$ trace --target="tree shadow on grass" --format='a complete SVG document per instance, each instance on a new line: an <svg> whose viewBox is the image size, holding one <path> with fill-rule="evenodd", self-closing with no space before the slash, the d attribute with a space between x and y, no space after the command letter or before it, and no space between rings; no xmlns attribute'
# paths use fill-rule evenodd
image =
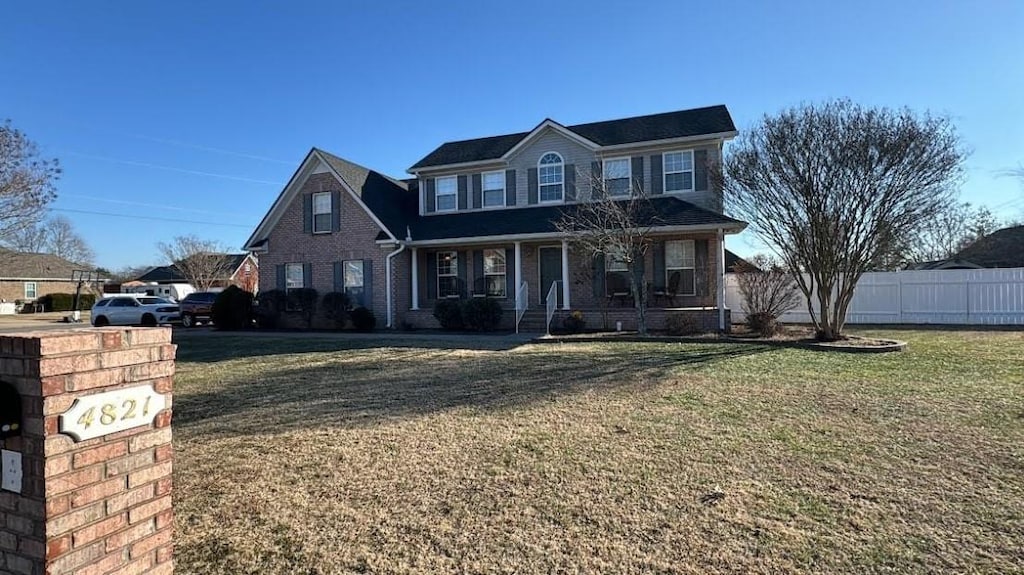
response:
<svg viewBox="0 0 1024 575"><path fill-rule="evenodd" d="M356 428L459 409L494 411L519 409L579 393L627 388L639 391L655 385L675 371L698 370L710 364L773 350L758 345L618 345L612 344L584 350L558 346L542 346L519 353L466 353L449 349L383 348L317 356L309 366L297 358L282 366L274 359L253 368L252 377L234 376L229 381L215 382L197 393L184 392L175 397L174 422L178 429L214 436L254 435L317 427Z"/></svg>

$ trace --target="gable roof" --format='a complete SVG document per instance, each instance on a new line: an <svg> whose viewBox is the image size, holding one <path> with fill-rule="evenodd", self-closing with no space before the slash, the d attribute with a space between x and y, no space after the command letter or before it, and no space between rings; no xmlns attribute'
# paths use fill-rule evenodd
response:
<svg viewBox="0 0 1024 575"><path fill-rule="evenodd" d="M976 241L956 254L952 259L972 263L985 268L999 268L1024 267L1024 225L1019 225L998 230Z"/></svg>
<svg viewBox="0 0 1024 575"><path fill-rule="evenodd" d="M173 264L172 265L158 266L152 268L135 280L140 282L173 283L188 283L188 279L183 275L177 265ZM249 256L248 254L243 253L239 254L222 254L227 258L231 258L228 265L231 272L230 276L233 276Z"/></svg>
<svg viewBox="0 0 1024 575"><path fill-rule="evenodd" d="M569 126L563 128L601 146L610 146L651 141L735 132L736 128L727 108L722 104L708 107ZM563 127L552 120L545 120L533 130L526 132L444 143L412 166L410 171L426 167L477 162L501 159L527 137L544 128L548 122Z"/></svg>
<svg viewBox="0 0 1024 575"><path fill-rule="evenodd" d="M92 266L76 263L52 254L14 251L0 248L0 279L48 280L71 281L73 270L92 270Z"/></svg>

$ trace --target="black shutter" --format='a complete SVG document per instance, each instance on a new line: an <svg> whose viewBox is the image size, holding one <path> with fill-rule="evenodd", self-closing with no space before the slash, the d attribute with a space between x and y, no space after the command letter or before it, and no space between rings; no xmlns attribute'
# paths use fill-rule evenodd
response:
<svg viewBox="0 0 1024 575"><path fill-rule="evenodd" d="M427 300L433 300L437 299L437 252L425 252L426 264L426 290Z"/></svg>
<svg viewBox="0 0 1024 575"><path fill-rule="evenodd" d="M528 204L538 204L538 173L536 168L528 168Z"/></svg>
<svg viewBox="0 0 1024 575"><path fill-rule="evenodd" d="M471 287L471 292L473 295L478 294L486 294L486 290L484 282L484 271L483 250L473 250L473 271L474 281Z"/></svg>
<svg viewBox="0 0 1024 575"><path fill-rule="evenodd" d="M516 172L513 168L505 171L506 177L506 206L515 206L517 202L517 196Z"/></svg>
<svg viewBox="0 0 1024 575"><path fill-rule="evenodd" d="M631 166L632 192L636 194L640 193L647 194L651 193L645 188L644 167L644 156L635 156L631 158Z"/></svg>
<svg viewBox="0 0 1024 575"><path fill-rule="evenodd" d="M336 233L341 231L341 191L334 191L332 194L332 231Z"/></svg>
<svg viewBox="0 0 1024 575"><path fill-rule="evenodd" d="M592 280L593 294L595 298L601 298L605 297L605 258L603 253L597 253L593 255L592 266Z"/></svg>
<svg viewBox="0 0 1024 575"><path fill-rule="evenodd" d="M576 197L576 174L575 165L565 165L564 179L565 191L565 201L575 201Z"/></svg>
<svg viewBox="0 0 1024 575"><path fill-rule="evenodd" d="M516 291L519 287L514 285L514 273L516 263L514 261L515 252L513 248L506 248L505 252L506 286L506 297L513 299L516 297Z"/></svg>
<svg viewBox="0 0 1024 575"><path fill-rule="evenodd" d="M303 194L303 233L312 233L312 194Z"/></svg>
<svg viewBox="0 0 1024 575"><path fill-rule="evenodd" d="M701 296L705 296L709 295L709 262L708 253L709 243L707 239L700 239L695 241L694 252L695 250L695 287L696 295Z"/></svg>
<svg viewBox="0 0 1024 575"><path fill-rule="evenodd" d="M706 149L702 149L694 151L694 191L704 191L708 190L708 173L707 158L708 154Z"/></svg>
<svg viewBox="0 0 1024 575"><path fill-rule="evenodd" d="M666 279L665 242L658 241L654 243L653 262L653 274L652 283L656 290L662 291L666 289Z"/></svg>
<svg viewBox="0 0 1024 575"><path fill-rule="evenodd" d="M474 209L478 209L482 207L482 174L472 174L472 206Z"/></svg>
<svg viewBox="0 0 1024 575"><path fill-rule="evenodd" d="M344 292L344 287L343 262L333 262L333 283L334 285L333 290L336 292Z"/></svg>
<svg viewBox="0 0 1024 575"><path fill-rule="evenodd" d="M458 195L458 210L466 210L468 207L468 180L466 175L460 175L457 177Z"/></svg>
<svg viewBox="0 0 1024 575"><path fill-rule="evenodd" d="M603 196L602 167L601 162L595 160L591 165L591 195L592 199L601 199Z"/></svg>
<svg viewBox="0 0 1024 575"><path fill-rule="evenodd" d="M286 290L286 278L285 265L281 264L276 266L276 288L279 290Z"/></svg>
<svg viewBox="0 0 1024 575"><path fill-rule="evenodd" d="M663 194L664 190L663 166L662 162L664 157L660 154L650 155L650 164L651 176L650 189L652 195L658 195Z"/></svg>
<svg viewBox="0 0 1024 575"><path fill-rule="evenodd" d="M373 271L373 259L365 259L363 262L363 306L371 310L374 310L373 289L374 280Z"/></svg>
<svg viewBox="0 0 1024 575"><path fill-rule="evenodd" d="M425 213L431 213L436 211L436 186L434 178L427 178L425 181Z"/></svg>
<svg viewBox="0 0 1024 575"><path fill-rule="evenodd" d="M307 263L303 265L303 288L313 288L312 281L312 263Z"/></svg>
<svg viewBox="0 0 1024 575"><path fill-rule="evenodd" d="M468 255L466 251L457 251L457 258L458 292L460 297L465 297L467 293L466 287L467 277L467 257Z"/></svg>

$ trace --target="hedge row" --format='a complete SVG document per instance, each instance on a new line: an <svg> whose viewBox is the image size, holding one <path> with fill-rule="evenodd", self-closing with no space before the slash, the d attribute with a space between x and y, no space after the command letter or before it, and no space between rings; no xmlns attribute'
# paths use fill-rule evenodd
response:
<svg viewBox="0 0 1024 575"><path fill-rule="evenodd" d="M73 310L74 300L74 294L68 293L50 293L42 296L38 298L37 302L43 305L46 311L61 312ZM91 293L84 293L79 295L78 310L88 310L93 306L96 300L96 296Z"/></svg>

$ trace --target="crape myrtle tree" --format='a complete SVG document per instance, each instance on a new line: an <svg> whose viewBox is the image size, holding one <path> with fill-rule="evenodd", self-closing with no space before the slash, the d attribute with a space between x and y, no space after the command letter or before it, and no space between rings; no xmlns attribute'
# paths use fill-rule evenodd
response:
<svg viewBox="0 0 1024 575"><path fill-rule="evenodd" d="M12 127L10 120L0 124L0 243L5 243L25 228L32 226L38 222L47 205L55 199L56 181L60 178L61 171L57 160L41 158L36 145L24 133Z"/></svg>
<svg viewBox="0 0 1024 575"><path fill-rule="evenodd" d="M234 270L230 269L233 259L227 255L225 247L217 241L201 239L193 235L175 237L171 242L161 242L157 244L158 249L165 259L175 266L186 279L196 290L205 291L217 286L229 278Z"/></svg>
<svg viewBox="0 0 1024 575"><path fill-rule="evenodd" d="M918 227L932 219L950 200L960 176L964 152L951 122L946 118L916 114L907 109L866 108L847 100L798 106L765 118L735 141L721 168L711 170L725 190L726 201L734 216L749 221L750 229L784 261L807 301L808 310L818 338L827 341L840 339L856 284L864 272L876 267L897 240L911 236Z"/></svg>

